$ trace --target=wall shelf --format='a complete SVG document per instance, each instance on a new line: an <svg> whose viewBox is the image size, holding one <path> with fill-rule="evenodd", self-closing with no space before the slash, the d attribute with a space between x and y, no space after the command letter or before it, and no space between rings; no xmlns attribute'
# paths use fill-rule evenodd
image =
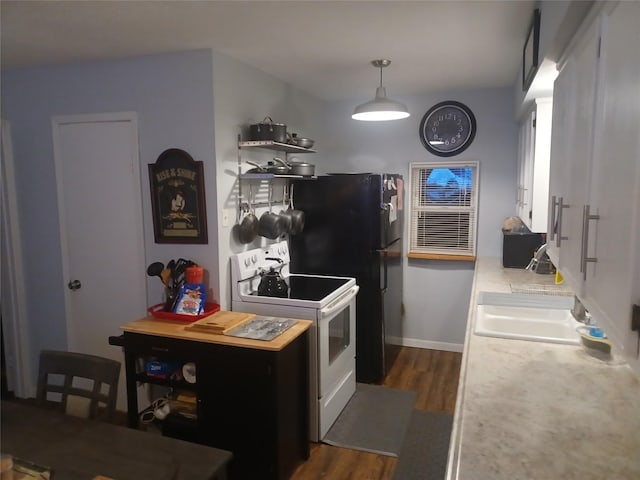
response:
<svg viewBox="0 0 640 480"><path fill-rule="evenodd" d="M237 216L236 221L240 222L244 206L247 202L242 202L243 197L242 192L242 181L250 180L264 181L271 182L272 180L281 179L285 180L285 192L281 201L284 203L290 203L286 190L288 186L288 180L294 179L311 180L315 180L317 176L306 176L286 174L275 174L266 172L262 173L242 173L242 149L258 149L283 152L287 160L289 154L316 153L316 151L310 148L306 148L291 144L279 142L263 140L257 141L241 141L241 137L238 133L237 140L238 193L237 208ZM252 207L268 206L269 202L265 203L261 202L252 202ZM273 185L269 182L269 193ZM270 202L275 204L281 202Z"/></svg>
<svg viewBox="0 0 640 480"><path fill-rule="evenodd" d="M241 148L259 148L283 152L288 153L316 153L316 151L312 149L290 144L277 142L273 141L239 141L237 145Z"/></svg>
<svg viewBox="0 0 640 480"><path fill-rule="evenodd" d="M260 180L269 180L282 178L283 179L315 179L318 177L314 176L288 175L286 174L284 175L268 173L246 173L238 175L240 179Z"/></svg>

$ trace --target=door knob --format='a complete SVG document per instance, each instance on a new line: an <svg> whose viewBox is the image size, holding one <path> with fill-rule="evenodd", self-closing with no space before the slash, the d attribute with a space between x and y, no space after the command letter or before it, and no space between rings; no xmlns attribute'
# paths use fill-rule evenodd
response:
<svg viewBox="0 0 640 480"><path fill-rule="evenodd" d="M73 280L68 283L68 288L71 290L77 290L81 288L81 282L78 280Z"/></svg>

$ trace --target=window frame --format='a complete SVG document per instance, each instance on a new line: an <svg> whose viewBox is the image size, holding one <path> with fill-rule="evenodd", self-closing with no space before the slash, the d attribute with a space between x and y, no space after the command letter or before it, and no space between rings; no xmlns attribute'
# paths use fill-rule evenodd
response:
<svg viewBox="0 0 640 480"><path fill-rule="evenodd" d="M413 162L409 164L409 197L408 258L447 260L475 261L477 249L477 240L479 201L479 186L480 166L478 161L448 161L438 162ZM416 205L420 200L420 196L416 194L414 186L415 177L420 175L426 169L451 169L453 168L472 168L471 206L467 207L460 206ZM417 213L425 211L439 212L464 211L470 212L469 222L470 226L468 236L468 241L471 246L467 251L463 251L459 248L443 248L417 247L418 241L418 221L413 219Z"/></svg>

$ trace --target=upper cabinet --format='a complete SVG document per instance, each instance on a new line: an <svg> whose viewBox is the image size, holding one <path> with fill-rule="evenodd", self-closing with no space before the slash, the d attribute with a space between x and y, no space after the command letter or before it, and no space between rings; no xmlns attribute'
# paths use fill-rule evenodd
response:
<svg viewBox="0 0 640 480"><path fill-rule="evenodd" d="M550 200L551 217L547 240L551 246L549 256L578 294L582 293L583 276L580 268L583 219L583 208L588 200L588 190L592 154L593 134L599 42L599 23L596 19L583 31L571 52L554 85L554 97L557 107L554 111L551 154L552 158Z"/></svg>
<svg viewBox="0 0 640 480"><path fill-rule="evenodd" d="M545 232L547 227L550 157L550 150L552 115L552 98L536 98L533 109L526 114L520 125L519 136L518 183L516 203L518 215L533 232Z"/></svg>
<svg viewBox="0 0 640 480"><path fill-rule="evenodd" d="M549 230L550 256L569 284L576 292L588 310L638 371L638 334L631 329L634 306L640 304L640 144L640 2L610 2L603 6L600 15L583 28L567 55L566 62L555 84L551 165Z"/></svg>

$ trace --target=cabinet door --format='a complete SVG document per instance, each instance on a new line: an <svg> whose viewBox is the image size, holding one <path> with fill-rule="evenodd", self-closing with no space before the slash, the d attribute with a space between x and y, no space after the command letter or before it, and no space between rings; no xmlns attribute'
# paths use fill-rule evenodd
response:
<svg viewBox="0 0 640 480"><path fill-rule="evenodd" d="M517 198L517 214L530 229L531 227L531 208L533 165L535 132L534 128L535 120L535 110L525 116L520 126L519 135L518 183Z"/></svg>
<svg viewBox="0 0 640 480"><path fill-rule="evenodd" d="M603 14L597 109L595 120L595 138L591 185L589 198L590 214L599 215L599 219L585 220L588 234L585 255L597 261L587 263L584 303L597 321L605 328L606 333L636 357L638 336L630 330L632 304L640 304L640 293L634 268L638 263L640 247L640 20L640 2L621 2Z"/></svg>
<svg viewBox="0 0 640 480"><path fill-rule="evenodd" d="M595 105L599 37L598 32L598 22L593 22L584 33L571 55L575 72L573 86L575 92L568 121L573 124L571 135L567 140L567 165L566 194L562 195L564 208L558 207L558 214L561 219L559 229L562 236L559 259L559 270L577 294L581 294L583 289L583 281L581 273L581 250L583 218L583 208L587 201L587 193L590 180L590 167L593 143L593 120Z"/></svg>
<svg viewBox="0 0 640 480"><path fill-rule="evenodd" d="M550 149L552 118L552 98L537 98L535 101L536 105L534 131L534 153L530 184L530 228L533 232L540 233L546 232L548 208L549 179L550 165Z"/></svg>
<svg viewBox="0 0 640 480"><path fill-rule="evenodd" d="M551 145L551 154L549 188L549 210L547 230L548 254L554 265L559 266L560 244L555 233L559 227L559 213L557 206L559 199L569 196L567 186L570 175L569 161L570 145L574 125L571 118L575 95L574 84L575 69L573 59L569 58L554 82Z"/></svg>

